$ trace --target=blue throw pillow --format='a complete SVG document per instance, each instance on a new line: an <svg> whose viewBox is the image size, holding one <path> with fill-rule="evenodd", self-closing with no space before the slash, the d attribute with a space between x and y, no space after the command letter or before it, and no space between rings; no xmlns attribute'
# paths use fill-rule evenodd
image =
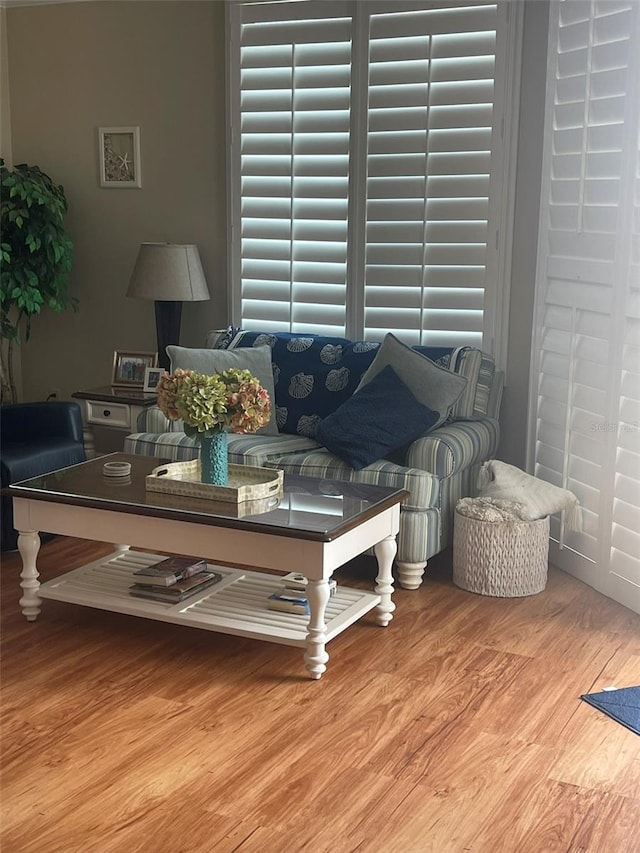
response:
<svg viewBox="0 0 640 853"><path fill-rule="evenodd" d="M277 426L280 432L314 437L317 424L352 396L365 372L370 368L380 344L361 341L353 342L344 338L294 333L266 333L242 331L230 343L231 349L269 345L272 351L271 357L275 388Z"/></svg>
<svg viewBox="0 0 640 853"><path fill-rule="evenodd" d="M336 410L318 423L315 440L357 470L385 457L388 453L412 441L432 428L440 418L440 414L418 401L391 366L386 366L376 376Z"/></svg>

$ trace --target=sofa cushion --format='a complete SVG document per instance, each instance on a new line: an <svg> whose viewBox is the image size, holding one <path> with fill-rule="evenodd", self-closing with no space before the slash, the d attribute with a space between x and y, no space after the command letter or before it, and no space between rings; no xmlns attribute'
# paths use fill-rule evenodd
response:
<svg viewBox="0 0 640 853"><path fill-rule="evenodd" d="M348 400L319 423L316 432L316 440L357 470L375 461L386 457L389 452L405 445L429 430L439 419L439 413L420 403L391 366L387 365Z"/></svg>
<svg viewBox="0 0 640 853"><path fill-rule="evenodd" d="M259 434L278 435L276 412L274 382L271 361L271 349L267 346L260 346L250 349L229 350L225 349L187 348L169 344L167 350L171 363L171 372L179 368L209 375L233 368L249 370L259 381L268 394L272 403L269 423L257 431Z"/></svg>
<svg viewBox="0 0 640 853"><path fill-rule="evenodd" d="M392 366L397 374L408 387L420 403L439 413L439 418L433 426L437 427L447 419L451 408L467 387L467 379L439 366L422 354L406 345L389 332L385 337L370 367L362 378L359 388L363 387L388 365Z"/></svg>
<svg viewBox="0 0 640 853"><path fill-rule="evenodd" d="M496 369L495 361L491 355L471 346L454 347L426 345L413 345L413 350L427 357L438 366L466 378L467 386L450 410L450 419L477 419L487 416L498 417L503 377ZM223 330L214 330L207 333L206 347L229 348L249 346L265 333L249 332L237 327L230 326ZM373 359L380 344L376 342L367 343L370 361ZM270 341L295 335L280 332L267 335Z"/></svg>
<svg viewBox="0 0 640 853"><path fill-rule="evenodd" d="M285 333L271 334L241 331L229 343L231 349L262 346L268 344L272 350L272 361L275 389L277 426L281 432L314 437L317 424L346 401L355 391L362 376L372 363L379 344L359 341L353 342L344 338L304 334Z"/></svg>
<svg viewBox="0 0 640 853"><path fill-rule="evenodd" d="M317 442L306 437L281 434L274 436L257 433L251 434L240 434L228 433L228 454L230 463L260 466L270 466L271 460L279 457L283 454L297 453L319 448ZM153 433L141 431L127 436L124 441L124 452L169 459L171 461L186 461L199 458L200 449L199 443L182 432L173 432Z"/></svg>
<svg viewBox="0 0 640 853"><path fill-rule="evenodd" d="M456 420L480 419L486 416L497 417L499 410L499 398L492 401L491 396L494 391L498 391L496 377L496 365L492 356L475 347L465 346L454 348L445 348L429 346L414 346L413 349L425 355L441 367L445 368L467 379L467 387L457 400L451 410L450 417Z"/></svg>
<svg viewBox="0 0 640 853"><path fill-rule="evenodd" d="M284 470L285 474L293 474L317 478L354 482L367 483L405 489L409 493L402 502L402 506L411 510L421 510L432 507L439 507L441 482L437 477L415 468L410 468L396 464L388 460L379 460L361 469L357 470L323 447L318 447L305 452L270 455L269 466Z"/></svg>

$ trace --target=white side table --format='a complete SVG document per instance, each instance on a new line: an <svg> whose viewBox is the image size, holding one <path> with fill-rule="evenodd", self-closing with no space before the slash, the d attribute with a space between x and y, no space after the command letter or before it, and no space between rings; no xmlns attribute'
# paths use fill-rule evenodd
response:
<svg viewBox="0 0 640 853"><path fill-rule="evenodd" d="M145 392L141 389L121 388L105 386L99 388L77 391L70 395L79 402L82 410L84 428L83 437L87 459L94 458L97 453L94 427L103 428L121 435L114 435L118 442L131 432L135 432L138 415L147 408L156 404L156 392ZM121 443L119 449L123 449Z"/></svg>

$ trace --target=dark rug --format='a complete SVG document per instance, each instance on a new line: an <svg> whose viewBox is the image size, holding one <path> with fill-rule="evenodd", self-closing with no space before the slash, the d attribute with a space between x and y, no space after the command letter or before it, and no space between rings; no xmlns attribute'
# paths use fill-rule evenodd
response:
<svg viewBox="0 0 640 853"><path fill-rule="evenodd" d="M640 685L582 695L582 699L640 736Z"/></svg>

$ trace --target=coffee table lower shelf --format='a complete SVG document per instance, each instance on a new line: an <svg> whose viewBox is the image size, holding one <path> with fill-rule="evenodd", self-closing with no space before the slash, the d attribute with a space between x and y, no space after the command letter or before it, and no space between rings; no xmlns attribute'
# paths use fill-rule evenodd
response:
<svg viewBox="0 0 640 853"><path fill-rule="evenodd" d="M280 577L266 573L240 570L210 564L213 569L223 575L223 580L213 587L178 604L165 603L133 597L129 593L134 571L162 559L160 555L138 551L118 551L42 584L39 589L39 597L176 624L300 647L306 646L308 617L268 610L267 596L280 589ZM335 595L331 597L326 608L325 619L327 627L326 642L332 639L380 603L380 595L338 585Z"/></svg>

